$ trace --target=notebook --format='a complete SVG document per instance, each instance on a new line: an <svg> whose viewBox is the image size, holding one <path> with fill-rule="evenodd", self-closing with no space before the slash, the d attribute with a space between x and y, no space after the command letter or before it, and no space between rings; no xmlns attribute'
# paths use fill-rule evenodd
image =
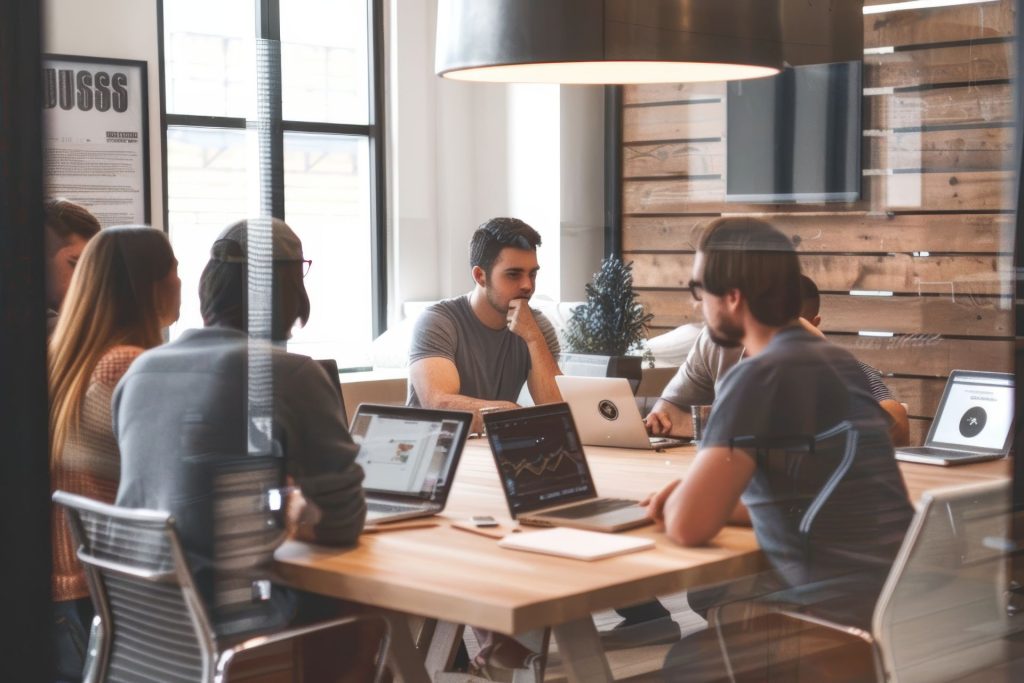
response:
<svg viewBox="0 0 1024 683"><path fill-rule="evenodd" d="M568 404L559 403L488 413L483 416L489 441L511 516L523 524L543 526L564 526L600 531L618 531L652 523L646 516L646 510L632 500L598 497Z"/></svg>
<svg viewBox="0 0 1024 683"><path fill-rule="evenodd" d="M656 543L651 539L566 528L554 528L530 533L510 534L499 540L498 545L505 548L591 561L652 548Z"/></svg>
<svg viewBox="0 0 1024 683"><path fill-rule="evenodd" d="M444 509L473 417L470 412L446 411L407 407L361 404L356 411L350 430L352 438L360 447L356 460L362 466L365 476L363 483L367 501L367 524L377 524L436 514Z"/></svg>
<svg viewBox="0 0 1024 683"><path fill-rule="evenodd" d="M905 447L896 449L896 458L903 461L947 466L1000 458L1008 454L1011 442L1014 417L1014 382L1012 374L975 371L954 370L949 377L924 445L920 447Z"/></svg>
<svg viewBox="0 0 1024 683"><path fill-rule="evenodd" d="M691 440L687 438L649 436L627 378L559 375L555 377L561 396L569 405L579 430L583 445L657 450L691 444Z"/></svg>

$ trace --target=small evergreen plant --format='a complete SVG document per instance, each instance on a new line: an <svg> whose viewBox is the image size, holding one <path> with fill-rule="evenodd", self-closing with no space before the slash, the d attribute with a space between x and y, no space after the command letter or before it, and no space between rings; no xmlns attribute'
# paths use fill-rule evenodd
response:
<svg viewBox="0 0 1024 683"><path fill-rule="evenodd" d="M603 260L599 271L594 274L593 282L586 285L587 302L575 308L566 326L565 337L569 352L619 356L636 347L647 338L647 330L653 314L645 313L644 307L637 301L637 294L633 288L632 263L625 263L617 257L608 257Z"/></svg>

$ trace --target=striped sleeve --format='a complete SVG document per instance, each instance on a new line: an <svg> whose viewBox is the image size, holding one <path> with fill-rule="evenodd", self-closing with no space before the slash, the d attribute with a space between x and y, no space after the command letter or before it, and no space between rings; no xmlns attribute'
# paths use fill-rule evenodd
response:
<svg viewBox="0 0 1024 683"><path fill-rule="evenodd" d="M896 400L891 391L883 381L881 373L876 369L862 362L857 361L868 382L871 394L876 402L880 402L884 400Z"/></svg>

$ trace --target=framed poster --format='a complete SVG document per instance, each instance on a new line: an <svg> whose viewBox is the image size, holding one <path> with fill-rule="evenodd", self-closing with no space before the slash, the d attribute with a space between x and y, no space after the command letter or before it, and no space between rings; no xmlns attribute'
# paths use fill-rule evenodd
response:
<svg viewBox="0 0 1024 683"><path fill-rule="evenodd" d="M48 197L63 197L87 207L103 225L150 224L149 152L147 62L62 55L44 55L42 62L44 150L44 185Z"/></svg>

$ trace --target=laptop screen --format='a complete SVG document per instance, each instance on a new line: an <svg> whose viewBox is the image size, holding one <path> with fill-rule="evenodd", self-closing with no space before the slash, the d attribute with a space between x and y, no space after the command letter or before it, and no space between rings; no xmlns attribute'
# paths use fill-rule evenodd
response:
<svg viewBox="0 0 1024 683"><path fill-rule="evenodd" d="M441 503L445 501L471 424L472 414L453 411L440 411L405 407L365 405L359 407L353 420L350 432L353 439L361 447L356 459L365 471L364 490L375 493L410 496Z"/></svg>
<svg viewBox="0 0 1024 683"><path fill-rule="evenodd" d="M964 448L978 452L1003 453L1007 447L1014 416L1014 399L1013 376L1008 374L954 371L950 377L941 400L935 423L930 431L927 445L943 448Z"/></svg>
<svg viewBox="0 0 1024 683"><path fill-rule="evenodd" d="M512 516L532 511L597 496L568 404L561 403L516 410L501 411L485 415L487 434Z"/></svg>

